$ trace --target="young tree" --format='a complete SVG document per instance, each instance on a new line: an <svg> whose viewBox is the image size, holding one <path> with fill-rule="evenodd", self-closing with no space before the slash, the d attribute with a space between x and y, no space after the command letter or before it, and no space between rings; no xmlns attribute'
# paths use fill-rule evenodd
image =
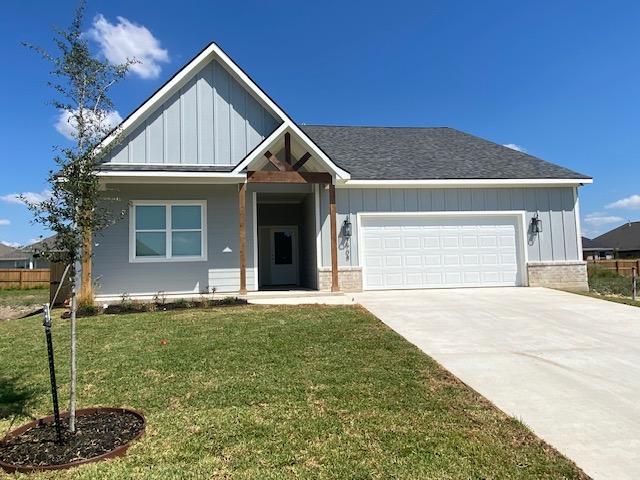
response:
<svg viewBox="0 0 640 480"><path fill-rule="evenodd" d="M37 52L52 65L51 78L48 84L56 93L51 103L69 122L73 131L73 145L59 148L54 160L57 167L48 174L51 196L40 203L30 203L23 199L33 213L35 222L40 223L56 233L55 245L47 247L40 253L52 261L61 262L70 266L70 280L72 288L70 326L71 353L70 357L69 432L75 432L76 388L77 375L76 350L76 325L78 273L82 276L81 300L92 303L91 273L92 234L109 224L110 212L100 200L99 180L96 174L96 164L99 156L107 153L106 149L97 149L101 141L108 133L116 134L107 120L115 107L108 94L111 88L119 81L123 79L134 60L118 65L112 65L108 61L92 56L86 36L82 32L85 4L82 0L69 29L55 29L54 44L57 52L51 53L41 47L25 44L29 48Z"/></svg>

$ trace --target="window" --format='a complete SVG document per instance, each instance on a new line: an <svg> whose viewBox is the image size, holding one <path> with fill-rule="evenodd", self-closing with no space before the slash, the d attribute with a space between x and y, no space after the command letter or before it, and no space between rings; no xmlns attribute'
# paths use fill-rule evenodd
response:
<svg viewBox="0 0 640 480"><path fill-rule="evenodd" d="M130 224L130 262L171 261L189 261L206 260L206 201L134 201L131 207Z"/></svg>

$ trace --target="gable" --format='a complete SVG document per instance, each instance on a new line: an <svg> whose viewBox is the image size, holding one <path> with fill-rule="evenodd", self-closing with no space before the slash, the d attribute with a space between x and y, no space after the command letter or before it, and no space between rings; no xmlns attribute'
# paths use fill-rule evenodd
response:
<svg viewBox="0 0 640 480"><path fill-rule="evenodd" d="M122 139L102 162L113 164L220 165L235 165L264 140L281 122L218 61L213 59L190 75L174 93L145 113Z"/></svg>

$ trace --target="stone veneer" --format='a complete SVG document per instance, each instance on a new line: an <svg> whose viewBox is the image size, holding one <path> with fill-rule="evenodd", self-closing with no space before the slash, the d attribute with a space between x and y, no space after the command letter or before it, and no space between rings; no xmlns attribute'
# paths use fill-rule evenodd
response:
<svg viewBox="0 0 640 480"><path fill-rule="evenodd" d="M587 272L587 264L583 261L576 261L572 262L529 262L527 266L528 276L528 283L530 287L545 287L562 289L580 291L585 291L589 290Z"/></svg>
<svg viewBox="0 0 640 480"><path fill-rule="evenodd" d="M362 267L352 266L354 267L339 267L338 272L338 280L340 291L347 292L362 292ZM318 272L319 284L319 290L324 291L331 291L331 267L321 267Z"/></svg>

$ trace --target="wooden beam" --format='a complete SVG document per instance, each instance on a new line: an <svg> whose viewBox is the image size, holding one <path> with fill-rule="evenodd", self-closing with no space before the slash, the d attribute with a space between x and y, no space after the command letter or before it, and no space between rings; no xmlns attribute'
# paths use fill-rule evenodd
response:
<svg viewBox="0 0 640 480"><path fill-rule="evenodd" d="M271 164L275 166L278 170L283 171L293 171L293 168L289 165L281 161L273 154L270 151L266 151L264 156L268 159Z"/></svg>
<svg viewBox="0 0 640 480"><path fill-rule="evenodd" d="M329 184L332 182L332 177L329 173L323 172L305 172L289 171L285 172L281 171L247 171L247 181L250 183L291 183L306 184L310 183Z"/></svg>
<svg viewBox="0 0 640 480"><path fill-rule="evenodd" d="M329 186L330 225L331 245L331 268L332 280L331 291L335 292L340 291L338 279L338 264L337 241L336 205L335 186L332 182Z"/></svg>
<svg viewBox="0 0 640 480"><path fill-rule="evenodd" d="M240 294L247 294L246 277L246 183L239 184L239 251L240 273Z"/></svg>
<svg viewBox="0 0 640 480"><path fill-rule="evenodd" d="M286 164L291 165L292 161L291 160L291 137L289 132L286 132L284 136L285 150L285 160Z"/></svg>
<svg viewBox="0 0 640 480"><path fill-rule="evenodd" d="M298 170L308 161L311 156L310 152L306 152L298 161L293 167L293 170Z"/></svg>
<svg viewBox="0 0 640 480"><path fill-rule="evenodd" d="M88 229L84 229L82 236L81 263L81 279L80 298L81 302L88 304L93 303L92 276L92 232Z"/></svg>

